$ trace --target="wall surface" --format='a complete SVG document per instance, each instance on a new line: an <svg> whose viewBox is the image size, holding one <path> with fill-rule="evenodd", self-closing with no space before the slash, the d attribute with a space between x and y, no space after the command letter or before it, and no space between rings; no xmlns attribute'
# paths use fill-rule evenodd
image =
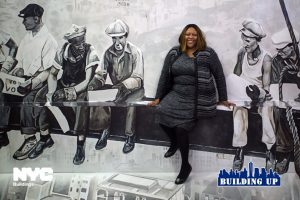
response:
<svg viewBox="0 0 300 200"><path fill-rule="evenodd" d="M18 0L6 1L2 0L0 5L1 15L0 21L1 29L11 34L19 44L26 31L22 24L22 19L17 16L20 10L24 8L28 3L36 2L45 8L43 20L60 45L64 44L63 36L70 27L72 23L87 26L87 41L95 47L99 55L102 55L107 48L111 45L111 38L105 34L105 28L116 19L122 19L129 25L130 29L128 40L138 46L142 50L144 57L145 81L146 97L154 97L163 61L165 56L170 48L178 44L178 40L179 34L185 25L189 23L195 23L204 31L209 45L215 49L218 54L223 65L225 75L232 73L236 63L237 53L242 44L239 30L242 28L242 23L244 19L251 18L262 24L267 36L262 40L261 45L274 56L275 54L275 49L272 45L270 37L274 33L286 27L283 15L278 2L273 0L267 0L263 1L255 0L245 0L241 1L237 0L214 0L210 1L200 0L189 0L191 1L179 0L174 1L168 0L145 1L131 0L124 1L114 0L116 1L104 0L100 1L94 0L70 0L60 1L56 0L48 1L16 1ZM286 5L292 25L296 30L300 30L300 23L297 17L297 14L300 8L300 2L296 0L287 0Z"/></svg>
<svg viewBox="0 0 300 200"><path fill-rule="evenodd" d="M270 37L287 26L278 0L123 0L38 0L34 1L24 0L0 0L0 30L10 34L19 45L26 32L18 13L29 3L36 3L44 7L43 21L61 48L65 42L63 37L73 24L87 27L86 41L94 47L101 61L105 52L112 44L112 38L105 33L106 28L116 19L121 19L129 25L129 34L127 39L141 50L143 57L145 100L154 98L165 57L170 49L178 44L178 37L184 26L191 23L197 24L204 32L209 46L216 51L222 64L228 83L227 87L229 99L240 106L249 107L251 100L245 93L244 82L231 78L236 64L239 50L244 46L241 37L242 24L246 18L257 21L263 28L266 35L259 43L260 47L268 52L272 59L277 55L277 51ZM112 110L96 108L102 102L91 102L96 110L90 111L89 137L86 143L86 160L82 165L76 166L72 162L76 147L76 139L73 135L75 120L75 116L71 108L64 114L69 123L71 131L64 135L59 125L53 116L48 117L53 134L55 145L47 150L38 159L16 161L11 157L23 142L23 137L20 133L20 119L18 107L10 118L13 130L8 133L10 144L0 149L0 199L30 199L29 195L38 196L37 187L48 191L46 199L66 199L79 197L79 193L66 192L70 187L71 180L88 180L89 196L85 199L96 199L96 193L108 179L116 174L130 174L150 180L156 179L157 183L171 184L180 166L180 157L179 152L169 160L162 158L169 141L157 123L155 109L135 103L137 114L136 135L136 146L131 154L122 154L126 117L126 108L109 103L100 105L113 105ZM265 152L267 147L261 140L264 131L277 132L277 125L263 130L264 124L259 111L249 112L249 118L242 118L239 122L235 122L233 116L234 110L219 106L216 118L199 120L191 134L191 151L189 157L193 166L193 173L184 187L171 187L178 192L178 199L255 199L259 200L268 199L300 199L300 180L292 161L287 173L281 176L281 188L266 188L216 187L216 180L221 169L231 169L234 150L232 143L235 128L249 122L247 152L244 167L251 161L258 167L265 167ZM56 177L68 177L63 181L52 182L48 185L38 182L35 187L14 187L12 179L12 167L52 167ZM295 81L283 91L285 100L289 106L293 107L295 126L299 130L300 126L299 103L294 100L300 92ZM299 18L300 0L285 0L286 8L294 30L300 31L300 22ZM113 121L110 125L111 136L106 149L95 151L96 138L103 129L109 128L109 120ZM272 100L259 105L266 108L279 106L278 84L273 85ZM62 186L66 191L57 196L53 188ZM3 45L1 49L6 56L9 50ZM71 106L66 101L58 107ZM243 96L238 93L241 88Z"/></svg>

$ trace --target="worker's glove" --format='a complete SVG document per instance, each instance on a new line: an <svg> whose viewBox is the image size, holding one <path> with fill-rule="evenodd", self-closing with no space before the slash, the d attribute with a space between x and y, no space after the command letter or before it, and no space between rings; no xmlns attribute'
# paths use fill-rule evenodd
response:
<svg viewBox="0 0 300 200"><path fill-rule="evenodd" d="M28 80L22 83L18 86L17 90L20 94L25 95L31 91L32 89L32 79L28 79Z"/></svg>
<svg viewBox="0 0 300 200"><path fill-rule="evenodd" d="M75 101L77 99L77 95L76 91L74 87L68 87L70 88L66 88L60 89L54 92L54 93L52 97L53 102L71 101Z"/></svg>
<svg viewBox="0 0 300 200"><path fill-rule="evenodd" d="M119 83L119 84L113 86L112 88L114 89L118 89L118 92L114 101L116 103L124 103L124 102L128 96L131 92L130 90L126 88L126 87L123 83Z"/></svg>

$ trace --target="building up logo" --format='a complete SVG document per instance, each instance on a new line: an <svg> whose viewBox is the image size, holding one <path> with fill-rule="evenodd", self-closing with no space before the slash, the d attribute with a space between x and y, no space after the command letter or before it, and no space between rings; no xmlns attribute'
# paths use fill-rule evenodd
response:
<svg viewBox="0 0 300 200"><path fill-rule="evenodd" d="M275 171L274 173L272 169L271 168L268 174L266 170L267 169L263 168L262 168L260 172L259 168L253 168L253 164L251 161L249 164L249 174L246 168L245 167L243 171L233 171L232 169L228 172L224 169L220 171L218 179L218 186L280 186L280 177Z"/></svg>

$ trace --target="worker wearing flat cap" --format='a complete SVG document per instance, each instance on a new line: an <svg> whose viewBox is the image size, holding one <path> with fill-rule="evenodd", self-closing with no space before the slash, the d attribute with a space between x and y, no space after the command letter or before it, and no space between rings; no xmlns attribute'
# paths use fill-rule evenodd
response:
<svg viewBox="0 0 300 200"><path fill-rule="evenodd" d="M249 19L245 20L244 20L242 24L243 28L239 31L247 37L254 38L258 39L256 40L260 40L265 37L266 37L266 34L263 29L261 25L257 22L253 20Z"/></svg>
<svg viewBox="0 0 300 200"><path fill-rule="evenodd" d="M47 94L42 96L46 96L49 102L54 102L77 101L82 102L87 101L87 87L89 82L93 76L96 67L99 63L99 59L97 53L92 45L85 42L86 31L86 27L73 24L64 36L64 39L68 41L63 46L56 54L53 65L52 65L48 79L48 84L39 94ZM85 151L84 146L88 127L89 109L87 106L78 106L73 109L69 108L71 112L75 112L75 125L74 130L77 135L77 149L73 161L76 166L84 162L85 158ZM43 152L42 149L35 148L29 156L31 158L38 157ZM62 69L62 77L57 81L58 72Z"/></svg>
<svg viewBox="0 0 300 200"><path fill-rule="evenodd" d="M289 30L285 28L273 34L271 38L273 44L277 51L277 55L274 56L272 63L271 84L279 84L280 82L283 84L296 84L300 89L300 78L298 69L300 69L299 59L296 54L290 34ZM276 128L276 163L275 170L280 174L286 173L288 171L290 160L293 154L294 148L294 143L289 120L286 116L286 109L284 108L274 107L274 117ZM293 116L296 125L300 123L300 116L299 112L293 112ZM299 33L297 30L293 30L296 40L297 46L299 41ZM299 95L295 101L300 101ZM289 68L285 73L284 68Z"/></svg>
<svg viewBox="0 0 300 200"><path fill-rule="evenodd" d="M245 19L242 24L243 27L240 31L243 44L242 48L238 51L238 57L236 65L234 69L234 73L241 82L245 83L246 88L241 88L241 91L246 91L247 96L252 100L250 110L254 112L257 112L262 116L263 130L262 142L265 143L267 151L266 156L267 169L271 168L274 162L270 157L270 150L275 141L275 136L273 127L272 108L266 106L259 109L257 107L257 102L263 102L272 98L269 93L271 66L271 55L258 44L266 35L261 24L251 19ZM245 107L241 106L236 106L233 111L234 125L234 131L232 144L236 149L236 154L234 158L233 165L233 170L241 170L243 166L244 156L244 147L247 143L248 117L248 109L245 104Z"/></svg>
<svg viewBox="0 0 300 200"><path fill-rule="evenodd" d="M43 16L44 10L40 5L36 4L29 4L23 9L22 9L18 15L20 17L24 18L24 19L28 17L37 17L41 18Z"/></svg>
<svg viewBox="0 0 300 200"><path fill-rule="evenodd" d="M46 26L42 21L42 17L44 10L42 7L36 4L30 4L21 10L18 16L23 19L23 24L27 32L23 39L21 40L16 57L18 61L17 67L11 71L12 75L23 77L26 81L20 84L17 90L22 97L19 102L23 102L20 109L21 128L21 132L24 136L25 140L18 150L14 153L13 158L19 160L28 158L29 154L36 145L49 147L53 145L53 140L49 137L44 136L49 132L49 124L46 113L46 108L33 106L34 99L35 99L39 90L45 83L49 74L51 66L52 66L57 48L57 42L48 30ZM7 106L7 112L0 111L0 115L5 119L7 119L6 124L0 125L1 128L7 126L8 121L10 114L10 110ZM35 135L38 130L41 134L41 142L37 144L37 141Z"/></svg>
<svg viewBox="0 0 300 200"><path fill-rule="evenodd" d="M138 47L127 41L127 39L129 32L129 26L123 21L118 19L109 25L105 31L106 34L112 38L113 44L106 50L101 63L96 70L96 74L95 76L89 85L89 90L97 90L109 87L108 85L104 87L107 74L108 73L113 84L112 88L117 88L118 90L115 101L117 103L124 103L139 100L144 96L143 79L144 81L144 68L142 51ZM123 153L129 153L134 149L135 143L135 107L128 107L127 110L125 133L127 137L123 149ZM102 136L98 141L95 148L100 150L106 146L109 133L109 130L103 132Z"/></svg>

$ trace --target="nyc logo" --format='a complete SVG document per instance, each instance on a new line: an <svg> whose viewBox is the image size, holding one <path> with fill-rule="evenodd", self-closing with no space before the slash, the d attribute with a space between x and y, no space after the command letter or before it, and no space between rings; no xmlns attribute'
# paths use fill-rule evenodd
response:
<svg viewBox="0 0 300 200"><path fill-rule="evenodd" d="M35 168L34 170L31 168L22 168L20 169L15 167L14 169L13 167L13 180L16 181L35 181L39 180L44 181L52 181L53 177L53 169L51 168Z"/></svg>

